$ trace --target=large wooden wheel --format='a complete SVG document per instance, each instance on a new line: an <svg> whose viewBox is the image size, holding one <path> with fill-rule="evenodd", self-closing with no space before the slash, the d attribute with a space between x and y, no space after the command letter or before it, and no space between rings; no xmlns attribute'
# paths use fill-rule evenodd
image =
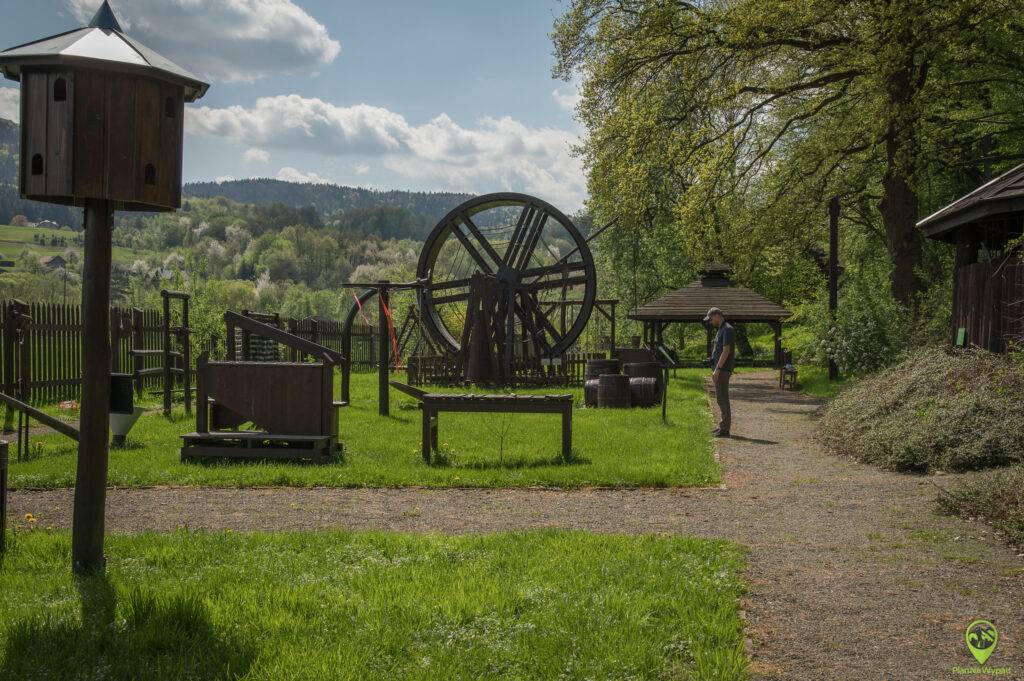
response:
<svg viewBox="0 0 1024 681"><path fill-rule="evenodd" d="M486 311L494 331L492 337L505 356L558 357L570 348L583 331L593 309L597 285L594 261L585 239L569 218L550 204L535 197L516 193L497 193L477 197L458 206L443 218L428 236L417 266L417 278L426 282L422 296L423 324L439 345L451 352L459 354L465 341L472 282L486 279L491 287L491 309ZM578 302L571 305L553 306L549 303L570 299Z"/></svg>

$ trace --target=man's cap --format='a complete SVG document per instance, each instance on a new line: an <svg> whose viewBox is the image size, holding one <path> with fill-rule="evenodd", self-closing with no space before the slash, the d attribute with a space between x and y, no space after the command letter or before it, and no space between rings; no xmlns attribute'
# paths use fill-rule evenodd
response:
<svg viewBox="0 0 1024 681"><path fill-rule="evenodd" d="M713 307L708 310L707 314L702 321L706 322L710 321L711 317L715 315L720 315L724 316L723 311L717 307Z"/></svg>

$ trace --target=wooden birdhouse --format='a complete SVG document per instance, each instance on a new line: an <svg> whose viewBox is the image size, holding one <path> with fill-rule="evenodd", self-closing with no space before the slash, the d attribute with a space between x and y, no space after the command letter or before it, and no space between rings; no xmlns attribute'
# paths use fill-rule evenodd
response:
<svg viewBox="0 0 1024 681"><path fill-rule="evenodd" d="M180 208L181 199L184 102L192 102L205 94L209 86L124 33L107 1L85 27L0 52L0 69L7 78L21 81L21 194L28 199L80 206L92 199L112 201L118 210L162 211Z"/></svg>

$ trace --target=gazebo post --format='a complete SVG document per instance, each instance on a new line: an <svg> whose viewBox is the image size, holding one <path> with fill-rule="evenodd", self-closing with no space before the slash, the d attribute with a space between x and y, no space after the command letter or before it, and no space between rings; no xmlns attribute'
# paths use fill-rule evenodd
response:
<svg viewBox="0 0 1024 681"><path fill-rule="evenodd" d="M774 332L774 365L776 369L781 368L782 364L782 344L781 333L782 321L777 321L772 323L772 327Z"/></svg>

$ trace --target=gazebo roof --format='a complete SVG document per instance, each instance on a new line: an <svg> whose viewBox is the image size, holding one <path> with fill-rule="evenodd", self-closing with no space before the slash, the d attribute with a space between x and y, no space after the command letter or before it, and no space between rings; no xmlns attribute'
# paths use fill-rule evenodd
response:
<svg viewBox="0 0 1024 681"><path fill-rule="evenodd" d="M0 53L0 73L12 80L20 80L21 70L24 65L65 65L113 69L158 77L185 86L185 99L190 102L203 96L209 86L184 69L125 34L106 0L87 26L53 36L10 48Z"/></svg>
<svg viewBox="0 0 1024 681"><path fill-rule="evenodd" d="M730 321L745 322L771 322L782 321L792 314L784 308L752 290L733 284L728 276L730 269L726 266L714 265L708 267L701 278L684 287L668 293L658 299L641 306L628 315L630 319L641 321L680 322L701 322L711 307L719 307Z"/></svg>
<svg viewBox="0 0 1024 681"><path fill-rule="evenodd" d="M1015 224L1024 212L1024 163L1008 171L921 220L916 224L928 238L954 242L956 231L960 228L980 223L992 224L1005 223L1009 217Z"/></svg>

